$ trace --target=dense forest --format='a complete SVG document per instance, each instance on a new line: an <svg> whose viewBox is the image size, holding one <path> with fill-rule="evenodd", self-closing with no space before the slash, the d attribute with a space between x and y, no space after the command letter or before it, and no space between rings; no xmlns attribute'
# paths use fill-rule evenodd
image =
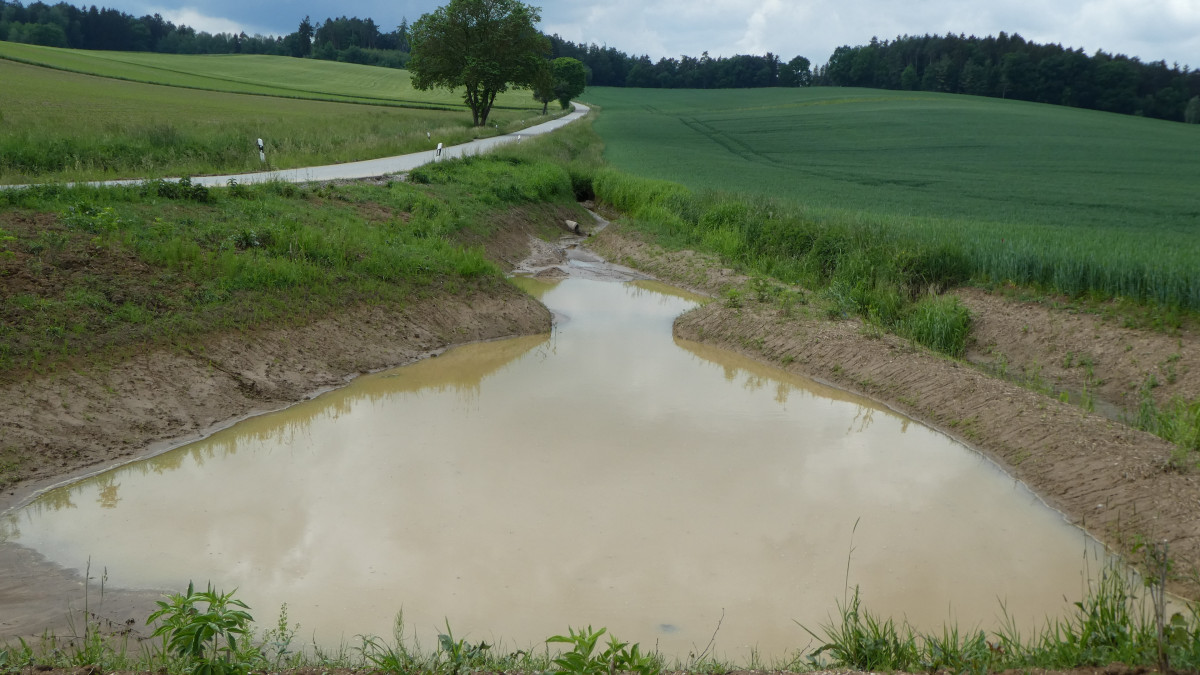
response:
<svg viewBox="0 0 1200 675"><path fill-rule="evenodd" d="M307 57L400 68L406 65L408 57L407 21L390 31L385 31L370 19L346 18L327 19L321 24L314 24L306 16L295 32L285 36L271 36L222 33L212 34L167 21L159 14L136 17L114 9L78 8L63 1L51 6L39 1L26 5L19 1L0 0L0 40L51 46L83 49L191 54L221 54L236 53Z"/></svg>
<svg viewBox="0 0 1200 675"><path fill-rule="evenodd" d="M774 54L710 58L707 52L698 57L662 58L654 62L647 55L633 56L607 46L572 43L552 34L550 57L574 57L586 65L589 85L654 88L735 88L825 85L932 91L1009 98L1195 123L1200 123L1200 72L1161 61L1145 63L1134 57L1098 51L1093 55L1054 44L1042 45L1002 33L995 37L937 36L901 36L890 42L873 39L868 45L838 47L825 65L812 68L809 60L799 55L786 62ZM26 6L19 0L0 0L0 40L71 48L192 54L239 53L305 57L401 68L408 64L408 20L387 32L370 19L340 17L315 24L306 16L293 34L274 36L199 32L187 26L175 25L158 14L136 17L113 9L77 8L63 1L51 6L39 0Z"/></svg>
<svg viewBox="0 0 1200 675"><path fill-rule="evenodd" d="M768 52L765 56L749 55L738 55L713 59L705 52L699 57L663 58L653 63L648 56L631 56L614 48L572 43L564 40L557 35L550 36L553 57L571 57L582 61L589 71L589 84L595 86L658 88L742 88L807 86L814 84L809 59L798 56L785 63L776 55Z"/></svg>
<svg viewBox="0 0 1200 675"><path fill-rule="evenodd" d="M1041 45L1002 32L997 37L935 36L901 36L890 42L873 39L868 45L838 48L816 75L815 82L825 85L947 92L1024 100L1180 121L1200 122L1200 72L1159 61L1144 64L1139 58L1097 51L1093 56L1055 44Z"/></svg>

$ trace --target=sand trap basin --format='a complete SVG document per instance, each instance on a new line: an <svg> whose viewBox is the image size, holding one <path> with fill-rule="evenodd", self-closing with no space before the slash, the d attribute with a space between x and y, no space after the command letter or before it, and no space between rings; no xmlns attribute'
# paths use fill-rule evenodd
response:
<svg viewBox="0 0 1200 675"><path fill-rule="evenodd" d="M283 601L304 635L328 645L366 633L387 635L398 609L428 646L446 618L458 636L524 648L571 626L606 626L618 636L682 657L705 646L723 614L716 654L745 659L754 647L763 658L781 657L811 641L795 620L816 629L842 599L851 534L857 521L850 581L860 585L866 606L933 630L952 617L964 628L998 626L1001 599L1022 627L1062 613L1082 594L1084 568L1098 569L1098 547L993 465L938 433L870 403L719 350L672 339L671 321L695 302L652 286L570 279L534 287L560 319L553 335L467 346L412 366L358 379L352 385L279 413L247 421L206 440L46 495L3 523L11 539L64 566L107 568L109 586L183 588L190 579L238 589L262 625L269 625Z"/></svg>

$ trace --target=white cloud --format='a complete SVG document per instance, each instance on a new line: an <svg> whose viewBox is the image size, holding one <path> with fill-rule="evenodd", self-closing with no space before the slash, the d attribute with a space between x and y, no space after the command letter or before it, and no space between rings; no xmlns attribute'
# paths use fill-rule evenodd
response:
<svg viewBox="0 0 1200 675"><path fill-rule="evenodd" d="M181 7L173 9L153 9L148 11L152 13L159 13L167 20L177 25L186 25L200 32L206 32L211 34L226 33L237 34L243 32L250 34L268 32L259 30L240 22L226 18L209 16L191 7Z"/></svg>

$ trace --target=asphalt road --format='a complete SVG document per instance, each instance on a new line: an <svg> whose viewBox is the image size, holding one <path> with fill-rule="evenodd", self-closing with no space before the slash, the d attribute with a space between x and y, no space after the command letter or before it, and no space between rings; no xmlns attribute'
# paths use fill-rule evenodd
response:
<svg viewBox="0 0 1200 675"><path fill-rule="evenodd" d="M226 186L231 179L242 185L275 182L299 183L321 181L362 179L405 172L434 161L481 154L504 144L518 142L524 138L549 133L585 116L591 110L587 106L575 103L573 112L557 119L527 128L516 133L480 139L458 145L442 148L440 159L435 150L370 160L303 168L227 175L190 177L192 183L211 187ZM89 182L88 185L105 186L138 185L146 179L125 179L121 180ZM0 189L28 187L26 185L6 185ZM167 178L169 182L180 178Z"/></svg>

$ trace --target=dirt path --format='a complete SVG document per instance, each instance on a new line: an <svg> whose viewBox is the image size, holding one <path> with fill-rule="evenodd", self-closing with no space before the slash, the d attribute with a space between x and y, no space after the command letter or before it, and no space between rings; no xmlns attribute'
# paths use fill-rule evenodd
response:
<svg viewBox="0 0 1200 675"><path fill-rule="evenodd" d="M1076 523L1116 550L1128 553L1140 542L1167 541L1176 566L1172 589L1193 598L1200 594L1200 475L1170 469L1171 444L1106 417L1060 401L1053 391L1048 394L987 374L986 369L943 357L894 336L867 330L856 320L831 321L802 305L787 312L779 304L756 301L748 291L740 303L712 302L681 317L675 324L676 336L726 347L771 364L868 396L948 434L987 455ZM1011 373L1038 373L1045 387L1079 391L1089 382L1110 404L1109 414L1119 413L1149 371L1175 364L1173 383L1158 397L1200 389L1200 369L1194 367L1200 338L1193 334L1170 335L1122 328L1099 319L965 289L960 294L976 318L974 360L994 366L1001 354ZM605 257L712 296L747 282L711 258L691 252L668 252L609 227L591 243Z"/></svg>

